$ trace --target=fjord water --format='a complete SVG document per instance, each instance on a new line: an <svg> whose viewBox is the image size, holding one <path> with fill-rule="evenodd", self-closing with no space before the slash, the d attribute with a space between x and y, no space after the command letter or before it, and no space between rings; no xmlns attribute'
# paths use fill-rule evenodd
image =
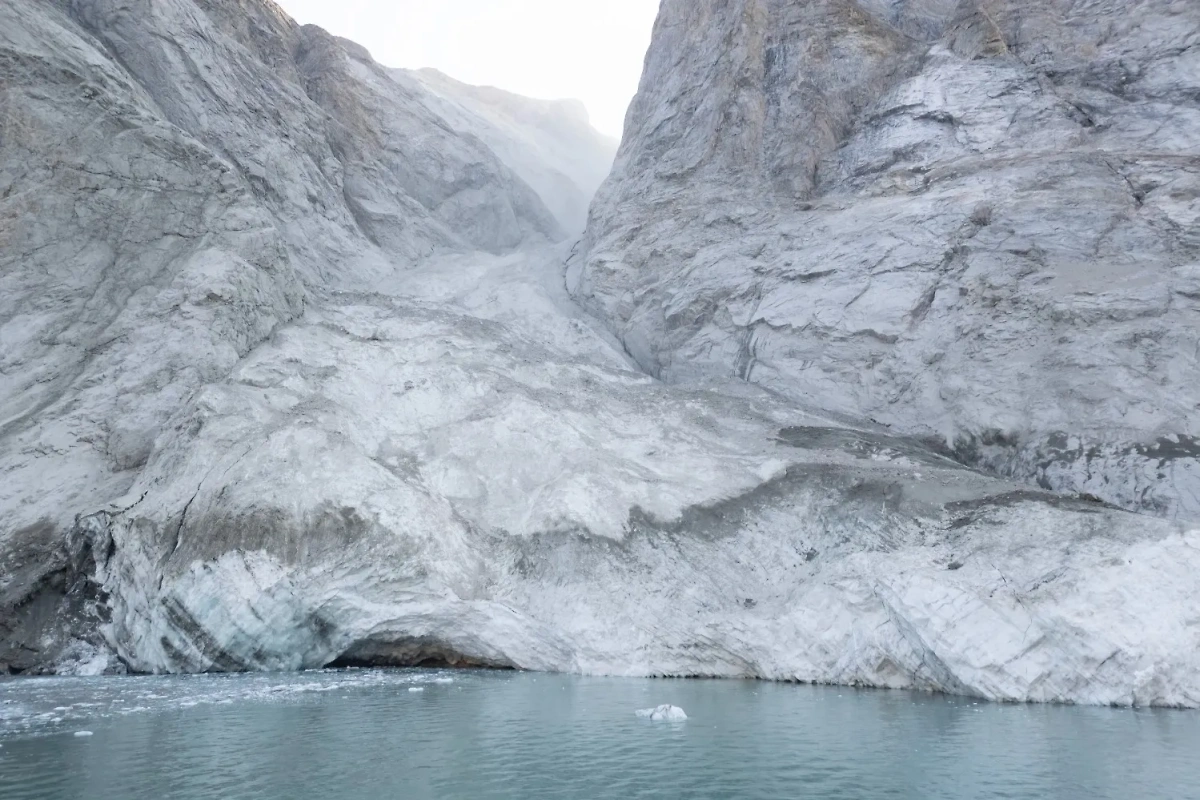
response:
<svg viewBox="0 0 1200 800"><path fill-rule="evenodd" d="M0 681L0 798L7 800L111 799L237 800L485 798L923 798L1196 798L1200 794L1200 714L1175 711L1000 705L944 696L733 681L669 681L585 678L524 673L348 670L285 675L16 679ZM663 703L679 704L690 716L685 723L652 723L635 717L635 710Z"/></svg>

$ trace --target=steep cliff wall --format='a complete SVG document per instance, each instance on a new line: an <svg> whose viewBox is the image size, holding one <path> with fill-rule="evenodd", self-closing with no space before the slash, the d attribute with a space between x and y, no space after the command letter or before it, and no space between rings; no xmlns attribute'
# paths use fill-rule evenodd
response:
<svg viewBox="0 0 1200 800"><path fill-rule="evenodd" d="M601 192L568 279L576 296L604 318L644 369L673 382L711 374L739 376L793 398L940 442L964 460L1057 490L1089 493L1131 509L1190 519L1200 518L1200 333L1200 6L1190 2L1102 0L813 0L665 0L614 173Z"/></svg>
<svg viewBox="0 0 1200 800"><path fill-rule="evenodd" d="M428 108L430 98L399 86L363 52L314 28L300 28L270 3L247 0L61 0L16 0L0 5L0 474L0 550L13 554L0 572L0 625L11 627L56 616L30 601L47 586L60 593L67 569L63 543L79 511L125 492L172 418L199 387L225 377L238 361L304 310L306 297L358 286L438 252L501 251L563 235L538 195L477 137L457 133ZM0 661L38 660L36 642L22 642L29 649Z"/></svg>

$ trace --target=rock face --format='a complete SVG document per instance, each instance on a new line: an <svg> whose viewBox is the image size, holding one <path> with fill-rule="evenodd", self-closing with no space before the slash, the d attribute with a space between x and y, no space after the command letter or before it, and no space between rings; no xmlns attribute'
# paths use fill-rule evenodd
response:
<svg viewBox="0 0 1200 800"><path fill-rule="evenodd" d="M852 390L809 398L725 376L714 359L696 358L690 386L667 384L635 368L664 345L614 324L625 344L571 301L562 274L571 243L549 244L565 206L530 171L537 161L498 120L526 106L423 76L385 71L354 45L292 23L265 0L13 0L0 6L0 342L0 663L12 670L86 673L296 669L334 664L463 664L624 675L715 675L931 689L997 699L1200 707L1200 535L1178 522L1128 513L1093 499L1058 495L967 468L945 452L861 418ZM871 82L919 65L906 48L938 16L907 14L904 31L815 3L795 8L796 58L820 40L862 66ZM687 91L692 50L666 55L673 36L702 34L725 47L732 4L666 4L649 69ZM676 199L757 163L760 155L709 148ZM815 192L780 165L806 163L809 137L775 145L764 176L777 192ZM695 219L662 207L624 235L631 253L664 224L683 241ZM595 229L570 277L604 311ZM632 169L633 138L592 217L596 227ZM713 77L751 90L731 51ZM677 274L664 248L651 301ZM657 202L662 162L645 173L645 203ZM562 143L572 138L540 116L527 127ZM585 188L562 155L544 164ZM845 207L871 210L875 200L846 196ZM845 115L869 102L863 83ZM669 107L649 129L673 129ZM812 104L814 143L824 120Z"/></svg>
<svg viewBox="0 0 1200 800"><path fill-rule="evenodd" d="M569 279L575 296L604 318L642 368L673 383L705 375L738 376L794 399L885 425L892 431L938 441L962 461L1056 490L1091 494L1124 507L1173 518L1200 519L1200 79L1200 5L1182 0L811 0L665 0L614 174L601 192Z"/></svg>
<svg viewBox="0 0 1200 800"><path fill-rule="evenodd" d="M563 229L575 236L583 231L592 198L609 173L617 150L618 142L600 134L591 127L586 109L579 101L548 101L532 100L496 88L465 85L431 68L413 72L393 70L396 80L418 80L437 101L433 108L462 133L479 136L540 195Z"/></svg>
<svg viewBox="0 0 1200 800"><path fill-rule="evenodd" d="M903 439L837 425L762 394L679 390L630 371L587 325L567 312L554 260L522 256L432 264L376 291L333 296L242 361L227 380L204 387L178 415L129 492L81 520L76 547L96 562L94 577L107 597L105 636L129 668L151 672L308 668L331 664L469 664L621 675L715 675L928 688L1000 699L1195 706L1200 703L1198 587L1200 532L988 479Z"/></svg>
<svg viewBox="0 0 1200 800"><path fill-rule="evenodd" d="M430 109L431 97L396 82L361 50L342 44L318 29L298 27L271 3L227 0L146 2L14 0L0 6L0 475L0 551L11 555L0 572L0 628L22 628L24 616L52 619L28 599L46 587L64 589L68 564L57 546L82 510L123 493L150 456L168 420L204 384L220 379L283 324L299 317L312 293L354 287L436 252L500 251L562 235L541 198L477 137L458 135ZM15 654L0 653L0 663L38 663L40 646L23 640Z"/></svg>

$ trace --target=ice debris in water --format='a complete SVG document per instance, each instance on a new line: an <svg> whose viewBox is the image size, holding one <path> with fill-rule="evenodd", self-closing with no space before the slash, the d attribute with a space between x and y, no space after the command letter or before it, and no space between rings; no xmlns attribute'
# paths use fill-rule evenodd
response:
<svg viewBox="0 0 1200 800"><path fill-rule="evenodd" d="M442 677L434 679L434 683L439 684L451 684L454 682L454 678L445 677Z"/></svg>
<svg viewBox="0 0 1200 800"><path fill-rule="evenodd" d="M424 687L411 687L407 690L411 693L423 692L425 690Z"/></svg>
<svg viewBox="0 0 1200 800"><path fill-rule="evenodd" d="M688 718L683 709L672 705L661 705L652 709L643 709L636 711L636 715L640 718L644 718L653 721L682 721Z"/></svg>
<svg viewBox="0 0 1200 800"><path fill-rule="evenodd" d="M74 737L80 738L83 737L89 737L93 736L93 732L84 730L85 731L78 731L74 733Z"/></svg>

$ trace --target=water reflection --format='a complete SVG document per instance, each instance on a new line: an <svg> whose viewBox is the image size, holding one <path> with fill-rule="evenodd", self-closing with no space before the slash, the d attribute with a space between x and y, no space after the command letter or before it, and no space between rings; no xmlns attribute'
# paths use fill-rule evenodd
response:
<svg viewBox="0 0 1200 800"><path fill-rule="evenodd" d="M7 681L0 684L0 796L8 800L72 798L246 798L250 800L309 798L787 798L1187 798L1200 796L1200 713L990 705L960 698L743 682L608 680L512 673L387 671L347 671L297 675ZM679 705L690 715L686 723L652 723L635 718L634 710L664 703ZM89 739L71 735L83 728L95 732Z"/></svg>

